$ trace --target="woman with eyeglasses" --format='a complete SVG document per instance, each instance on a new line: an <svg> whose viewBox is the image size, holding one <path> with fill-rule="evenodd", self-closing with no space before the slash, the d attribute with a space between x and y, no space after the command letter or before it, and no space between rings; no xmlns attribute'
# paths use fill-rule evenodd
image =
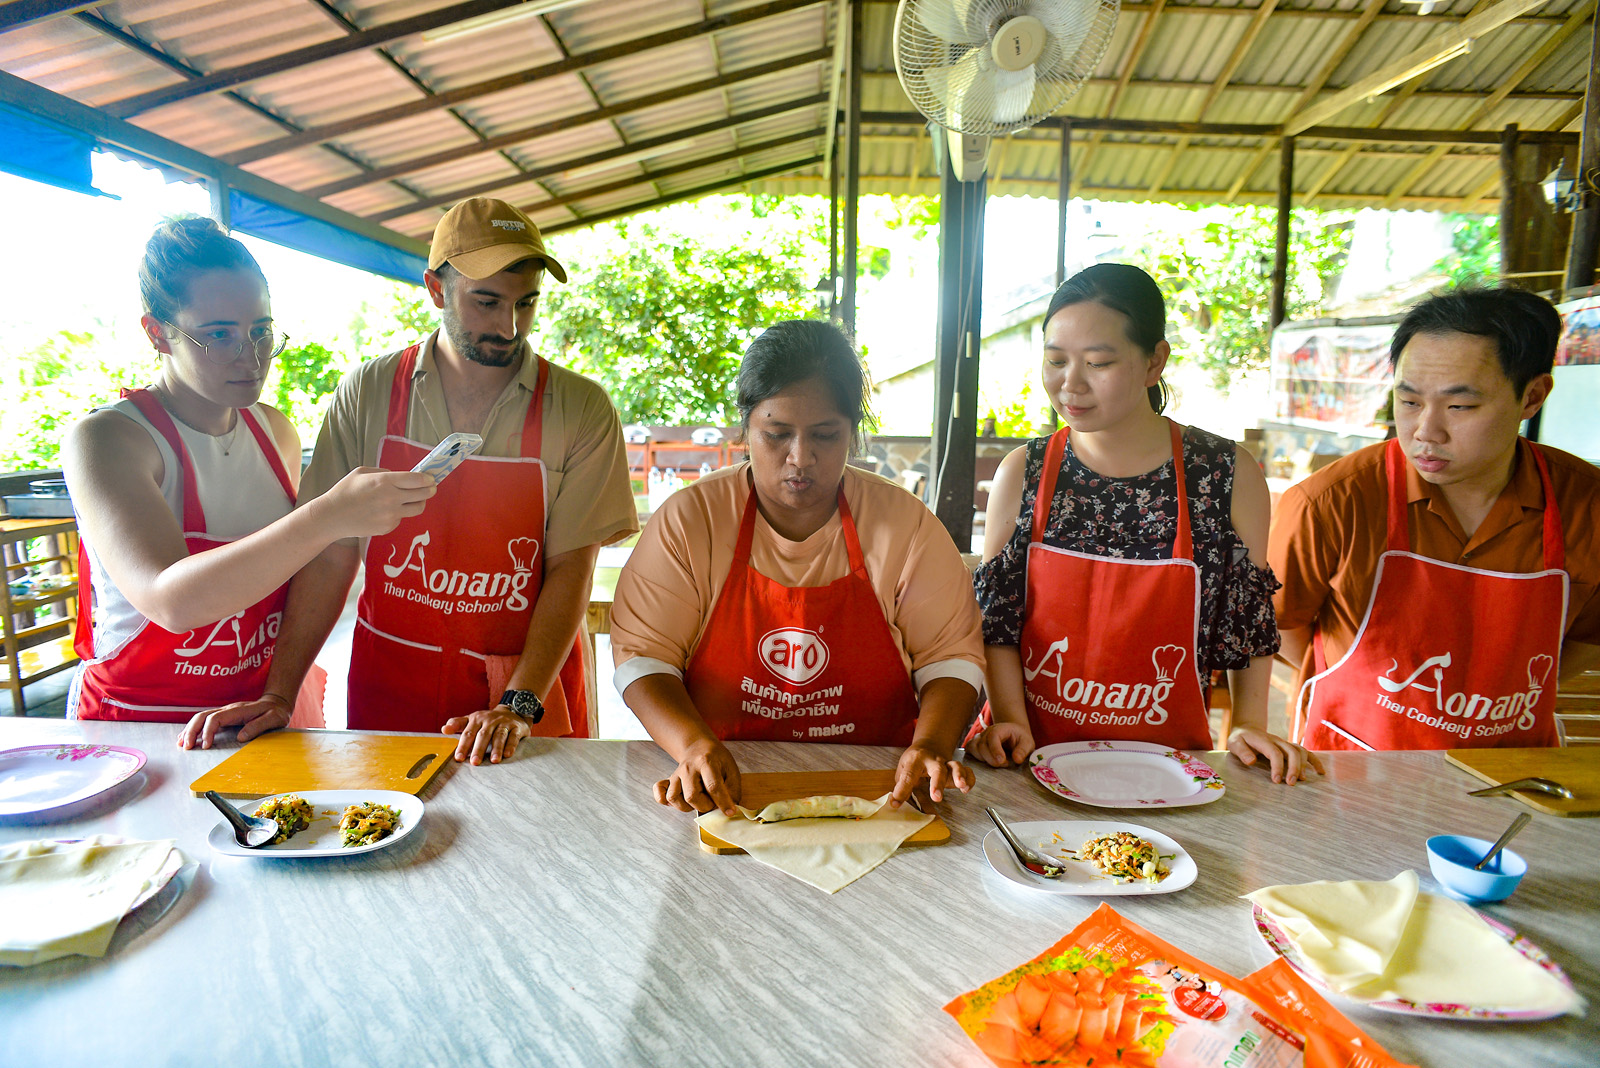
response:
<svg viewBox="0 0 1600 1068"><path fill-rule="evenodd" d="M150 237L139 272L145 334L162 359L157 381L89 414L72 428L63 444L64 467L81 533L80 572L92 581L79 603L77 650L84 661L68 696L69 717L181 723L236 700L257 698L264 684L291 576L329 544L339 539L384 533L422 509L435 488L430 475L361 468L302 510L294 510L300 470L300 443L295 429L280 412L259 402L268 369L287 341L273 326L266 278L250 252L206 217L167 220ZM238 735L245 742L266 727L245 724Z"/></svg>

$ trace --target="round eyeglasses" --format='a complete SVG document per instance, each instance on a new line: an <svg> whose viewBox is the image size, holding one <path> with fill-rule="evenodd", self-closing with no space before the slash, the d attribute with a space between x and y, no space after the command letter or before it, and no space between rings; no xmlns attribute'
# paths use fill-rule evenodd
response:
<svg viewBox="0 0 1600 1068"><path fill-rule="evenodd" d="M260 361L269 361L280 355L286 348L289 338L286 333L276 333L273 327L256 328L265 332L242 335L227 330L227 336L204 341L195 338L174 323L168 322L170 326L200 350L208 360L215 364L224 365L238 361L248 349L254 359Z"/></svg>

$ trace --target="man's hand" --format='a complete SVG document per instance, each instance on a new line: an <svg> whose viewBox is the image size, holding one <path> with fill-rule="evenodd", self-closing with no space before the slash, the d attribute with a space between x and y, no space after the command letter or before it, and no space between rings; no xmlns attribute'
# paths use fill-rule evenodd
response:
<svg viewBox="0 0 1600 1068"><path fill-rule="evenodd" d="M1022 766L1035 748L1035 742L1030 729L1027 725L1003 722L985 728L967 747L968 752L992 766L999 768L1013 764Z"/></svg>
<svg viewBox="0 0 1600 1068"><path fill-rule="evenodd" d="M1242 763L1248 766L1256 764L1259 756L1265 756L1269 763L1272 781L1292 785L1304 777L1305 768L1309 766L1319 774L1325 774L1323 766L1316 754L1277 736L1257 728L1241 727L1231 732L1227 748Z"/></svg>
<svg viewBox="0 0 1600 1068"><path fill-rule="evenodd" d="M251 701L239 701L219 708L196 714L187 724L179 736L177 746L184 749L211 748L219 730L239 726L237 741L242 744L266 732L286 726L292 715L293 707L287 699L277 694L263 694L261 698Z"/></svg>
<svg viewBox="0 0 1600 1068"><path fill-rule="evenodd" d="M504 705L498 705L492 709L475 712L467 716L450 718L442 727L442 734L461 736L453 756L457 762L470 761L474 766L481 765L486 755L491 763L498 763L511 758L522 740L530 736L530 728L523 718Z"/></svg>
<svg viewBox="0 0 1600 1068"><path fill-rule="evenodd" d="M927 747L913 744L904 751L898 763L895 783L889 802L890 809L897 809L909 799L916 785L924 778L928 780L930 799L935 802L942 801L942 791L947 786L954 786L964 793L969 791L973 784L972 774L964 765Z"/></svg>
<svg viewBox="0 0 1600 1068"><path fill-rule="evenodd" d="M656 782L654 792L657 803L670 806L681 811L703 813L717 808L730 817L737 814L737 803L741 796L741 781L737 763L724 745L716 739L706 739L691 744L670 778Z"/></svg>

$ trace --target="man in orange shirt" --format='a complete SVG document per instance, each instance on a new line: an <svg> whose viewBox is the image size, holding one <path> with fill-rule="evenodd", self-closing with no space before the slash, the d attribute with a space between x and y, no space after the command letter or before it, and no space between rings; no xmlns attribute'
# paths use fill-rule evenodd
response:
<svg viewBox="0 0 1600 1068"><path fill-rule="evenodd" d="M1556 683L1600 661L1600 470L1579 458L1520 438L1519 425L1538 411L1554 385L1551 370L1562 321L1552 304L1528 292L1506 289L1456 291L1423 301L1404 318L1391 341L1397 439L1357 451L1287 490L1274 517L1267 558L1284 585L1273 599L1285 653L1303 664L1294 727L1304 744L1313 749L1423 749L1560 744L1553 714Z"/></svg>

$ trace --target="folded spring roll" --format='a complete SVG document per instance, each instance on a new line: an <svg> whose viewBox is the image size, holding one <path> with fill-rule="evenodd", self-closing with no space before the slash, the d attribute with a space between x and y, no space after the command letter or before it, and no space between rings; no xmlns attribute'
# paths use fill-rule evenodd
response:
<svg viewBox="0 0 1600 1068"><path fill-rule="evenodd" d="M840 818L861 819L871 816L882 807L882 799L875 801L849 795L819 795L774 802L756 813L753 818L763 823L805 818Z"/></svg>

